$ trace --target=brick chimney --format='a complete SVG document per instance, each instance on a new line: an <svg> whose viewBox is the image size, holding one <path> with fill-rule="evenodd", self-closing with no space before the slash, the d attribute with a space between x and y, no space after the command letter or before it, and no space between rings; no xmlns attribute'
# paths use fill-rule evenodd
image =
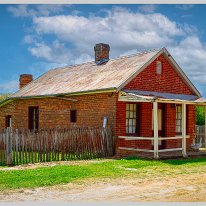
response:
<svg viewBox="0 0 206 206"><path fill-rule="evenodd" d="M30 74L21 74L19 80L19 89L20 89L29 83L33 80L33 76Z"/></svg>
<svg viewBox="0 0 206 206"><path fill-rule="evenodd" d="M108 44L100 43L98 44L96 44L94 48L95 54L95 60L96 64L99 64L97 65L105 63L109 61L109 56L110 46Z"/></svg>

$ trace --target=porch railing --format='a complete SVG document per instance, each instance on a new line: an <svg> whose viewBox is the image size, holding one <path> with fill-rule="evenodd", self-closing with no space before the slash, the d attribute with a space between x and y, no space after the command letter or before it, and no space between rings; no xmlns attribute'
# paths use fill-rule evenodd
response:
<svg viewBox="0 0 206 206"><path fill-rule="evenodd" d="M124 136L120 136L117 138L122 138L129 141L130 140L141 140L154 141L154 137L136 137ZM155 150L153 149L148 149L134 148L122 147L118 147L118 149L126 150L131 151L144 152L148 152L155 153ZM176 151L182 151L182 152L184 151L184 147L182 143L182 146L177 148L160 149L159 146L157 149L157 153L169 152ZM158 140L166 140L164 141L171 140L176 140L181 139L183 142L183 136L177 136L173 137L158 137ZM186 138L189 138L189 135L186 135Z"/></svg>

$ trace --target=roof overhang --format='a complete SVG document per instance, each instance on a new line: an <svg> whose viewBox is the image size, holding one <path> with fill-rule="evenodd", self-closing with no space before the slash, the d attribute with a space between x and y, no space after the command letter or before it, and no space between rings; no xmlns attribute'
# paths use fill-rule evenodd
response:
<svg viewBox="0 0 206 206"><path fill-rule="evenodd" d="M206 99L199 98L197 95L195 100L194 95L183 95L179 94L161 93L145 91L140 91L136 90L134 91L122 91L120 92L118 97L118 101L129 102L148 102L152 103L153 102L166 103L185 104L190 104L202 106L206 106ZM148 95L148 93L151 93L151 95ZM152 94L156 93L158 94L154 95Z"/></svg>
<svg viewBox="0 0 206 206"><path fill-rule="evenodd" d="M7 104L16 100L20 100L35 99L52 98L56 98L69 101L73 101L74 102L78 100L71 98L68 97L75 96L90 94L107 93L113 92L117 92L117 89L115 88L107 88L109 89L94 90L78 92L69 93L57 94L50 94L46 95L32 96L14 97L13 98L11 94L8 98L7 98L1 101L0 102L0 107L1 107Z"/></svg>

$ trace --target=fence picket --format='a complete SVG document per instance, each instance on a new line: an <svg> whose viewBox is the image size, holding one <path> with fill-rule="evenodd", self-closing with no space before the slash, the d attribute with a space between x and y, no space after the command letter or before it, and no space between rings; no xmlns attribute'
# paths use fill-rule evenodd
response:
<svg viewBox="0 0 206 206"><path fill-rule="evenodd" d="M45 133L45 146L46 158L46 162L50 161L49 160L48 153L48 131L46 128Z"/></svg>
<svg viewBox="0 0 206 206"><path fill-rule="evenodd" d="M21 150L22 164L24 164L24 129L22 129L21 133L22 145Z"/></svg>
<svg viewBox="0 0 206 206"><path fill-rule="evenodd" d="M19 162L18 157L18 129L16 129L15 136L15 146L16 152L15 150L16 155L16 159L15 163L18 165Z"/></svg>

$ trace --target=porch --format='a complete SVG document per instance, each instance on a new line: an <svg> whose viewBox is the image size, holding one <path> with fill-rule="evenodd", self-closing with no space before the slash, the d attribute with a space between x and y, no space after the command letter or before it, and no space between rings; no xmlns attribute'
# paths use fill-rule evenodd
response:
<svg viewBox="0 0 206 206"><path fill-rule="evenodd" d="M119 142L125 142L118 145L118 151L121 151L122 156L126 156L134 154L140 157L149 158L162 159L166 158L189 157L202 156L206 155L205 145L199 150L193 150L189 147L194 142L196 134L195 131L195 120L193 126L194 126L194 130L187 131L187 119L192 119L186 116L186 111L187 105L194 105L206 106L206 101L202 99L198 99L192 95L184 95L164 93L141 91L134 90L132 91L122 91L119 96L118 101L128 103L150 103L152 106L151 114L152 118L152 136L134 135L118 135ZM182 131L178 134L173 131L172 136L167 134L171 134L167 131L162 133L160 129L163 125L160 126L162 118L160 122L160 118L159 105L165 105L167 104L174 105L181 105L181 117L179 128L178 127L174 129L174 125L167 127L167 130L171 129ZM206 133L205 131L204 138L206 137ZM179 114L175 113L176 117ZM162 145L164 143L164 148ZM173 148L171 145L174 145ZM169 145L166 147L165 145ZM141 143L144 142L144 144Z"/></svg>

